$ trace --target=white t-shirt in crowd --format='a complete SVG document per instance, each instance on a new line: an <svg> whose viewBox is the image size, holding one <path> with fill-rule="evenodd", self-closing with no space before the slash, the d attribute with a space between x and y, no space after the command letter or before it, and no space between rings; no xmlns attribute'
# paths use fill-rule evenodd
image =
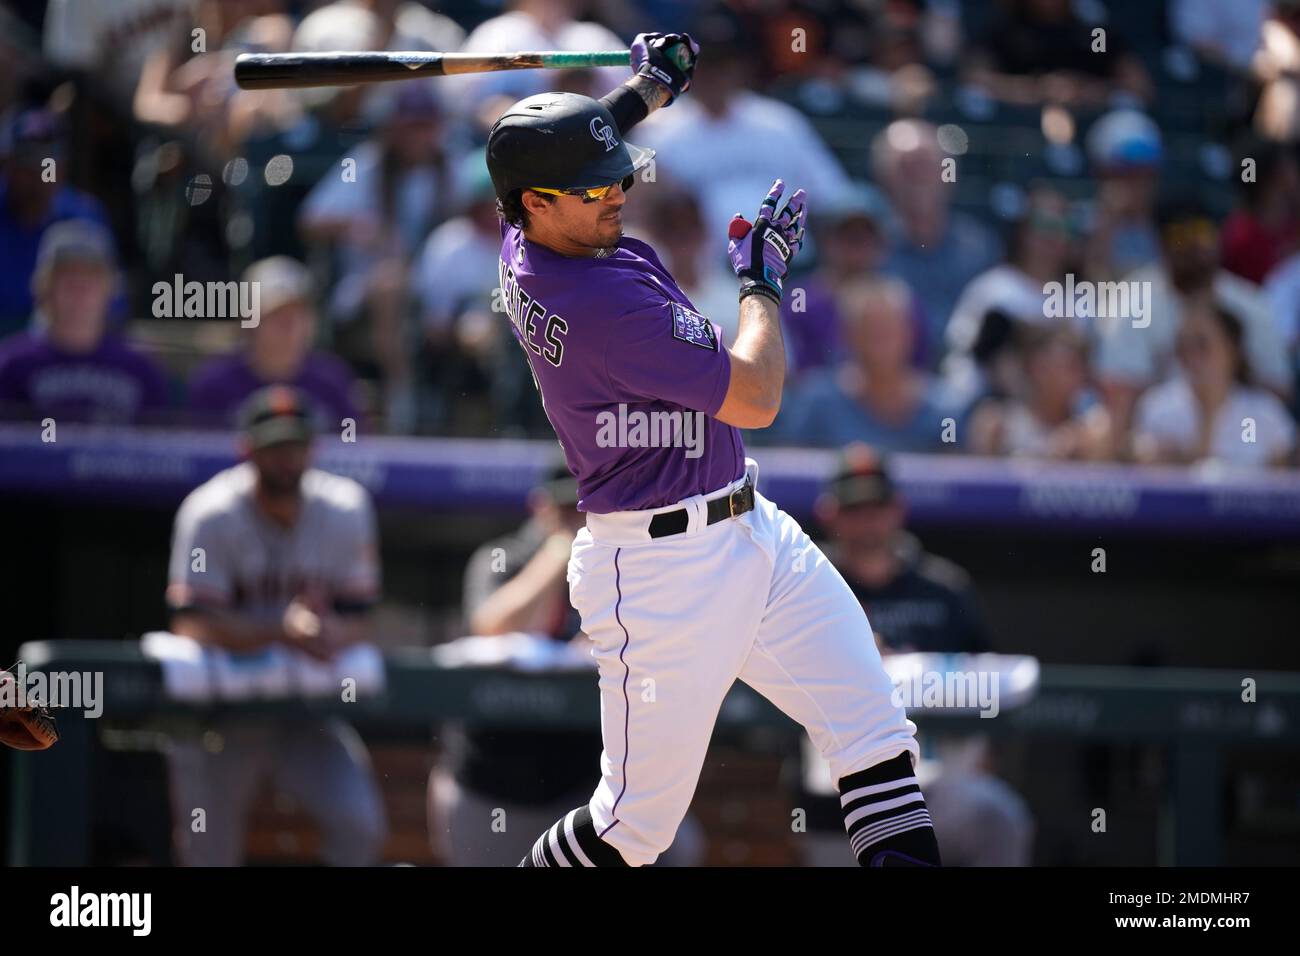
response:
<svg viewBox="0 0 1300 956"><path fill-rule="evenodd" d="M782 202L798 188L804 188L810 197L810 216L819 208L829 208L850 191L850 180L807 118L793 107L775 99L750 92L741 92L733 98L725 115L715 118L687 95L648 118L631 133L633 142L656 149L658 169L690 190L700 203L711 246L725 262L728 224L737 211L752 221L775 179L782 178L787 186Z"/></svg>
<svg viewBox="0 0 1300 956"><path fill-rule="evenodd" d="M345 157L355 160L355 176L344 177L341 163L319 181L305 199L299 213L302 223L347 219L355 223L379 222L382 217L381 186L381 150L377 143L367 140ZM454 195L452 183L442 181L434 167L420 167L403 173L398 184L394 206L401 254L408 258L415 256L436 218L440 206L445 206ZM339 254L340 273L331 301L331 311L337 319L352 318L362 302L365 292L365 278L373 264L385 254L395 251L377 249L375 240L364 233L360 237L347 239L340 243ZM447 179L451 178L458 164L454 156L446 161Z"/></svg>
<svg viewBox="0 0 1300 956"><path fill-rule="evenodd" d="M456 311L470 298L481 295L485 307L489 307L491 294L498 281L497 265L502 241L496 226L486 235L476 229L468 217L458 216L447 221L434 230L426 241L413 269L411 280L412 291L419 302L423 321L430 329L445 331L454 319Z"/></svg>
<svg viewBox="0 0 1300 956"><path fill-rule="evenodd" d="M1175 346L1183 308L1182 296L1173 289L1163 265L1155 263L1130 273L1123 281L1149 283L1144 298L1149 304L1149 324L1136 328L1131 318L1097 320L1100 334L1096 365L1101 377L1142 386L1164 381L1175 373ZM1245 328L1247 357L1257 381L1286 393L1292 388L1291 369L1264 293L1257 285L1221 269L1213 279L1213 293L1218 304L1239 317Z"/></svg>
<svg viewBox="0 0 1300 956"><path fill-rule="evenodd" d="M462 52L479 54L529 51L626 51L630 45L605 27L593 22L568 21L552 33L525 12L512 11L490 19L477 26L464 41ZM553 89L554 73L546 70L522 70L471 74L441 79L451 95L448 102L454 102L466 114L472 113L483 101L492 96L505 95L517 100ZM598 99L631 77L630 67L602 67L595 71L592 94Z"/></svg>
<svg viewBox="0 0 1300 956"><path fill-rule="evenodd" d="M1243 71L1249 68L1253 54L1259 46L1262 25L1272 3L1268 0L1174 0L1168 12L1171 32L1176 40L1188 45L1207 45L1218 49L1232 66Z"/></svg>
<svg viewBox="0 0 1300 956"><path fill-rule="evenodd" d="M1265 467L1274 459L1289 452L1295 445L1296 425L1284 405L1271 393L1259 388L1236 386L1218 412L1212 426L1210 457L1235 465ZM1200 412L1192 389L1183 377L1179 376L1149 390L1139 400L1136 407L1134 433L1139 438L1154 438L1160 443L1190 454L1197 448ZM1252 422L1254 441L1246 441Z"/></svg>
<svg viewBox="0 0 1300 956"><path fill-rule="evenodd" d="M43 44L45 57L57 66L91 72L105 79L113 95L119 99L133 97L144 62L153 53L174 41L182 25L194 21L199 0L50 0L45 15Z"/></svg>
<svg viewBox="0 0 1300 956"><path fill-rule="evenodd" d="M1265 279L1264 290L1271 309L1275 329L1286 348L1293 351L1300 343L1300 252L1290 256L1277 264Z"/></svg>

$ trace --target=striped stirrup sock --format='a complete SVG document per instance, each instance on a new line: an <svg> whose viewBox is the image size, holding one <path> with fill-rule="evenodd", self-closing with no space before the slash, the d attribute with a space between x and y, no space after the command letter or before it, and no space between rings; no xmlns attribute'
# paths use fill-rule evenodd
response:
<svg viewBox="0 0 1300 956"><path fill-rule="evenodd" d="M913 769L910 753L904 752L891 759L841 778L839 785L846 829L850 839L852 851L862 866L939 866L940 857L931 819Z"/></svg>
<svg viewBox="0 0 1300 956"><path fill-rule="evenodd" d="M615 847L598 838L588 805L571 811L539 837L528 854L518 865L525 867L617 867L628 866Z"/></svg>

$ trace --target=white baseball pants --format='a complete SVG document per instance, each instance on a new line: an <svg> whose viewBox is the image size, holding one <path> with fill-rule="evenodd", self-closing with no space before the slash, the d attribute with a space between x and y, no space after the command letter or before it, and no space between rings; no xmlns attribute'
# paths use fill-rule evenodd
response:
<svg viewBox="0 0 1300 956"><path fill-rule="evenodd" d="M916 758L915 726L891 699L892 683L883 669L864 610L845 582L794 519L756 492L753 511L706 526L706 502L739 488L740 480L711 494L695 496L669 508L589 516L574 542L568 572L570 594L598 662L603 740L602 777L589 805L597 833L633 866L649 864L672 843L677 826L689 808L721 703L737 677L804 726L837 780L908 751ZM654 540L647 531L652 515L679 507L689 509L689 528L683 533ZM747 475L757 482L757 463L747 460Z"/></svg>

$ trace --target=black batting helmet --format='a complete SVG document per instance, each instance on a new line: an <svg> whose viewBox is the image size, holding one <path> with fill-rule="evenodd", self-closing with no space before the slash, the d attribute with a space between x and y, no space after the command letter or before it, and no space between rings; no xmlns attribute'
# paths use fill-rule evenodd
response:
<svg viewBox="0 0 1300 956"><path fill-rule="evenodd" d="M592 97L566 92L536 94L512 105L494 124L487 142L487 163L497 196L503 200L514 190L533 187L557 189L598 187L615 183L648 165L655 151L624 142L608 109Z"/></svg>

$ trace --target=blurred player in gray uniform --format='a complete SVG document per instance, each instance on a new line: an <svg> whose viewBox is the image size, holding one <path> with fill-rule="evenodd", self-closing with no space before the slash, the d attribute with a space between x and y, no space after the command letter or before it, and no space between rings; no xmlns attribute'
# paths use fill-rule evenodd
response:
<svg viewBox="0 0 1300 956"><path fill-rule="evenodd" d="M302 394L287 386L270 386L251 396L242 413L245 461L212 477L188 495L176 515L167 593L173 632L253 659L275 645L288 646L326 661L348 646L368 640L368 611L379 596L380 576L373 508L367 492L356 481L310 468L311 415ZM176 846L180 862L188 865L229 866L243 861L245 811L264 777L303 806L321 828L321 857L328 865L364 865L376 862L386 831L382 805L363 742L351 727L339 719L278 721L231 717L209 726L195 739L176 738L169 753ZM197 808L207 816L205 832L192 832Z"/></svg>

